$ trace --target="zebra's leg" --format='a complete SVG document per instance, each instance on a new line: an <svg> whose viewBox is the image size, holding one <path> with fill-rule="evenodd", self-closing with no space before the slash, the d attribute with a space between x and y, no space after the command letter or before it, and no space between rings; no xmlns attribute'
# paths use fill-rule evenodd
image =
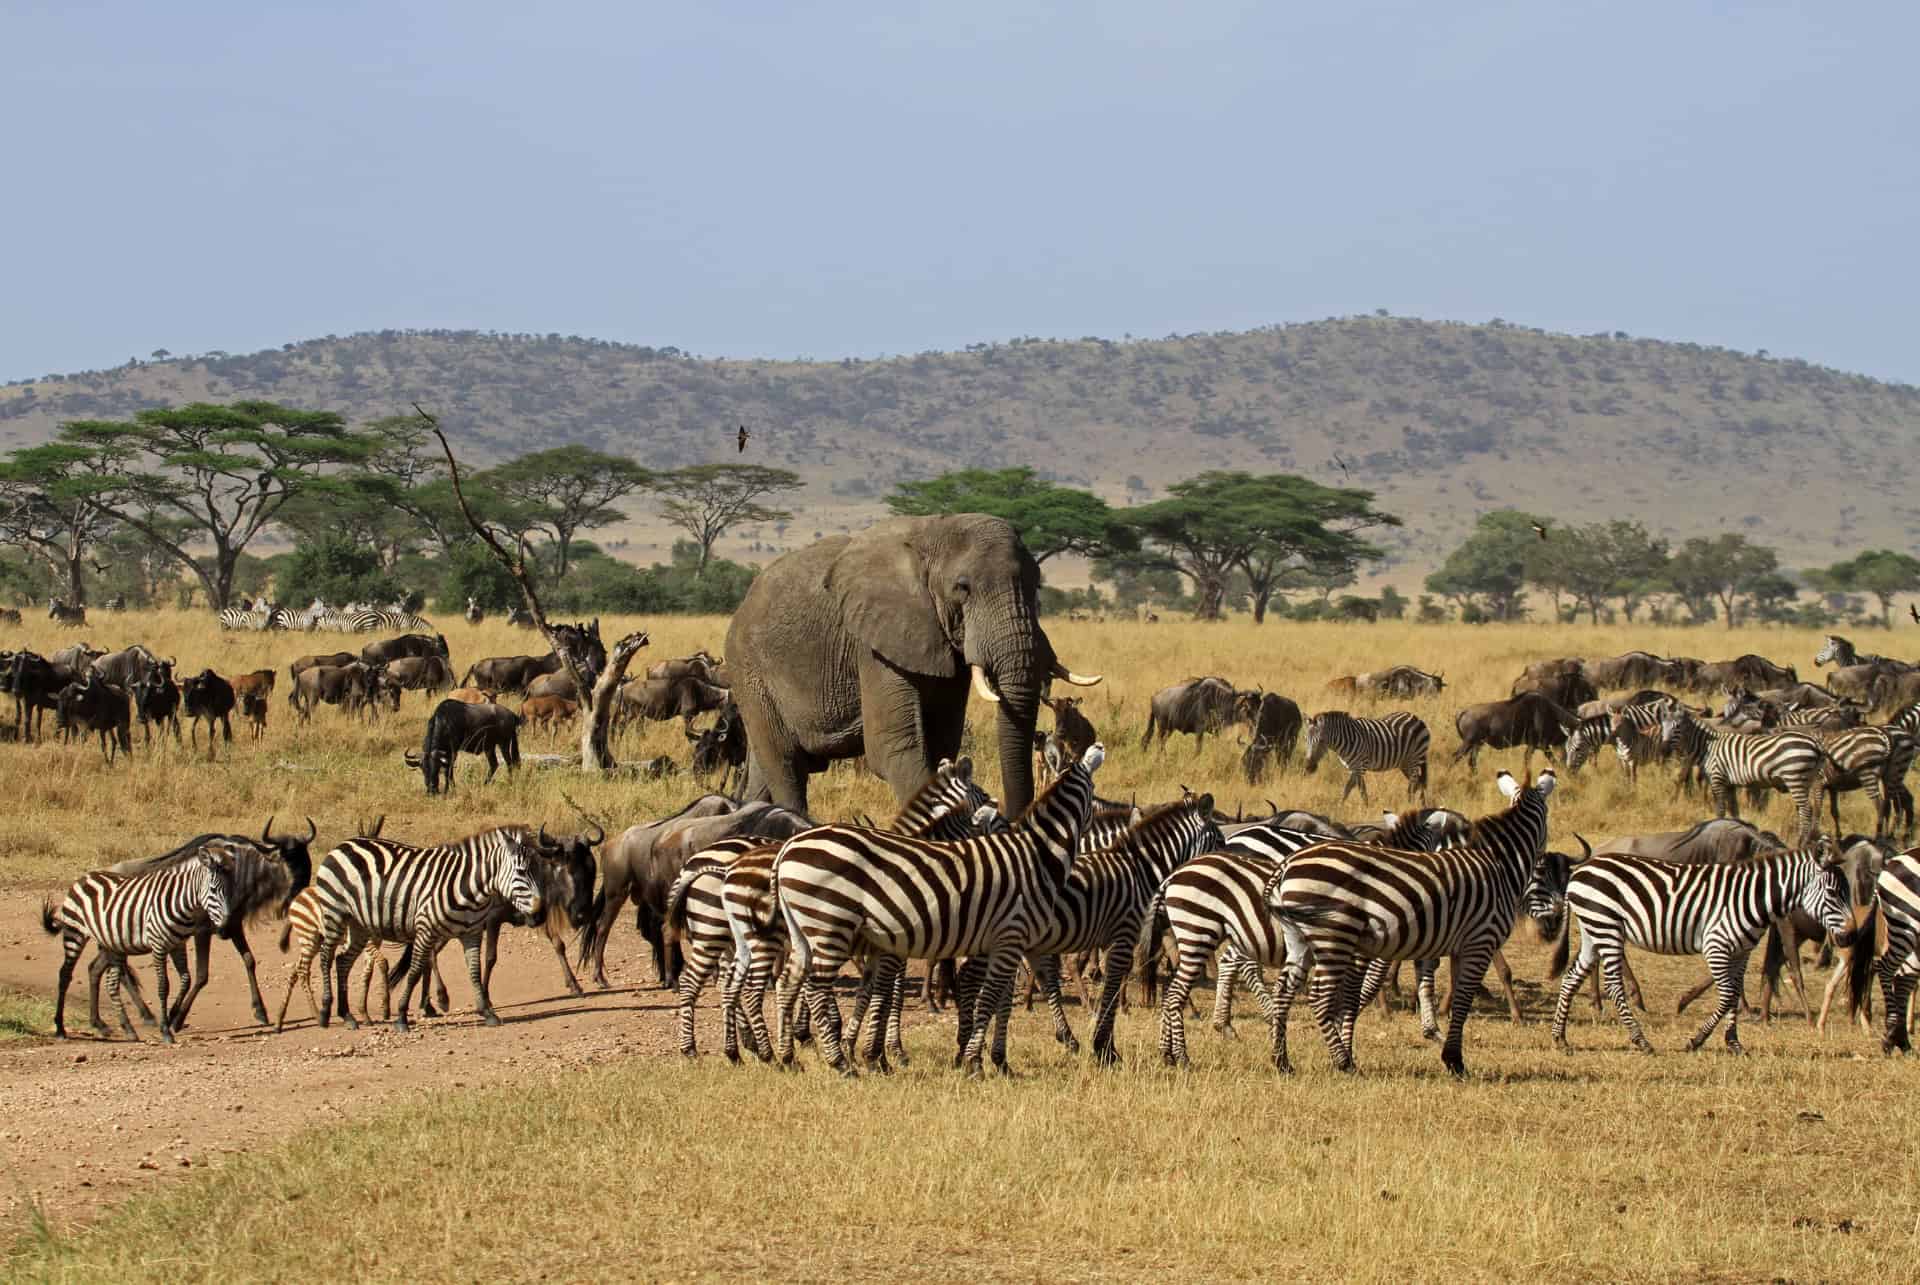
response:
<svg viewBox="0 0 1920 1285"><path fill-rule="evenodd" d="M106 1035L111 1031L100 1015L99 1002L99 989L101 980L109 968L108 958L102 953L97 951L89 966L89 995L90 1027L99 1034ZM150 1025L154 1024L155 1018L138 987L137 975L128 975L126 979L133 1005L141 1020ZM76 959L79 950L84 949L84 941L75 951Z"/></svg>
<svg viewBox="0 0 1920 1285"><path fill-rule="evenodd" d="M1270 1017L1274 1006L1274 994L1267 986L1259 965L1249 958L1242 956L1234 970L1233 979L1236 985L1245 987L1253 992L1263 1017Z"/></svg>
<svg viewBox="0 0 1920 1285"><path fill-rule="evenodd" d="M1697 1051L1711 1035L1715 1027L1724 1019L1727 1023L1726 1042L1729 1052L1744 1053L1738 1039L1737 1028L1744 973L1750 952L1731 950L1724 946L1710 941L1707 948L1707 960L1720 998L1717 1009L1689 1040L1688 1051Z"/></svg>
<svg viewBox="0 0 1920 1285"><path fill-rule="evenodd" d="M1092 1032L1092 1055L1095 1065L1114 1068L1122 1063L1114 1041L1114 1026L1132 969L1136 940L1132 934L1123 929L1108 946L1101 981L1101 989ZM1057 1018L1064 1026L1065 1018L1062 1011ZM1068 1045L1077 1050L1077 1045Z"/></svg>
<svg viewBox="0 0 1920 1285"><path fill-rule="evenodd" d="M784 983L785 952L782 944L752 938L747 944L743 959L737 952L735 962L734 983L737 993L734 1004L744 1015L756 1055L764 1062L775 1060L775 1050L766 1024L765 999L767 988L777 974L783 979L776 995L776 1015L782 1022L783 1063L792 1064L792 1032L786 1009L787 999Z"/></svg>
<svg viewBox="0 0 1920 1285"><path fill-rule="evenodd" d="M1566 1028L1574 996L1587 976L1593 969L1596 954L1593 934L1582 925L1581 949L1569 964L1562 977L1552 1019L1552 1036L1555 1046L1567 1053L1574 1051L1566 1038Z"/></svg>
<svg viewBox="0 0 1920 1285"><path fill-rule="evenodd" d="M686 954L678 988L677 1023L680 1053L690 1058L696 1055L695 1022L697 1000L712 974L716 960L714 951L697 942ZM736 1049L731 1060L738 1061Z"/></svg>
<svg viewBox="0 0 1920 1285"><path fill-rule="evenodd" d="M1031 975L1040 986L1054 1019L1054 1037L1057 1043L1064 1045L1069 1053L1078 1054L1081 1046L1073 1033L1065 1009L1061 973L1061 961L1058 955L1029 956L1028 964ZM1129 968L1131 962L1129 950Z"/></svg>
<svg viewBox="0 0 1920 1285"><path fill-rule="evenodd" d="M348 986L352 968L371 940L370 936L357 928L349 928L346 943L333 963L338 985L338 1014L349 1029L357 1029L358 1024L349 1009ZM363 996L362 1015L366 1015L365 1001Z"/></svg>
<svg viewBox="0 0 1920 1285"><path fill-rule="evenodd" d="M1346 973L1341 979L1337 1000L1341 1042L1350 1066L1355 1060L1354 1032L1362 1006L1361 999L1371 961L1356 959L1350 960Z"/></svg>
<svg viewBox="0 0 1920 1285"><path fill-rule="evenodd" d="M1437 1022L1436 984L1438 959L1417 961L1415 965L1416 989L1416 1001L1423 1038L1439 1043L1443 1037ZM1454 989L1458 986L1457 971L1454 980Z"/></svg>
<svg viewBox="0 0 1920 1285"><path fill-rule="evenodd" d="M860 1061L867 1069L889 1075L892 1069L886 1057L886 1035L895 979L904 969L904 959L890 955L876 955L871 962L870 978L872 999L869 1010L872 1019L859 1046Z"/></svg>
<svg viewBox="0 0 1920 1285"><path fill-rule="evenodd" d="M807 944L795 933L794 948L803 968L803 992L811 1010L814 1040L823 1056L833 1069L850 1078L858 1073L843 1047L841 1014L834 992L835 977L851 955L851 943L829 938L813 946L810 960L806 956Z"/></svg>
<svg viewBox="0 0 1920 1285"><path fill-rule="evenodd" d="M469 934L460 940L467 961L470 980L474 990L477 1008L486 1026L497 1026L502 1023L491 1003L490 992L482 966L485 932L481 931Z"/></svg>
<svg viewBox="0 0 1920 1285"><path fill-rule="evenodd" d="M1454 1077L1464 1079L1467 1074L1463 1056L1463 1040L1464 1028L1496 947L1488 945L1472 947L1453 956L1454 983L1452 990L1447 1037L1442 1053L1442 1063Z"/></svg>
<svg viewBox="0 0 1920 1285"><path fill-rule="evenodd" d="M1239 1038L1232 1024L1232 1012L1238 968L1238 951L1229 946L1216 961L1216 984L1210 1022L1211 1028L1229 1040Z"/></svg>
<svg viewBox="0 0 1920 1285"><path fill-rule="evenodd" d="M1651 1054L1655 1051L1633 1014L1629 1003L1624 979L1625 961L1623 945L1618 942L1611 942L1608 949L1601 950L1601 969L1607 994L1614 1000L1617 1012L1628 1032L1633 1047L1644 1053Z"/></svg>
<svg viewBox="0 0 1920 1285"><path fill-rule="evenodd" d="M283 1030L286 1013L296 986L303 982L309 1003L317 1022L321 1013L312 988L312 966L319 942L317 935L311 935L302 940L299 954L295 960L275 1023L275 1034Z"/></svg>
<svg viewBox="0 0 1920 1285"><path fill-rule="evenodd" d="M984 979L974 1009L974 1023L971 1040L963 1058L963 1069L969 1078L980 1078L983 1074L982 1058L989 1030L1002 1008L1011 1009L1014 976L1024 953L1016 948L1001 947L994 950L987 956ZM993 1065L1003 1074L1011 1076L1013 1072L1006 1059L1004 1028L994 1033Z"/></svg>
<svg viewBox="0 0 1920 1285"><path fill-rule="evenodd" d="M906 963L902 960L900 966L894 973L887 1013L886 1034L886 1049L888 1056L902 1066L908 1065L908 1059L903 1042L903 1016L909 973Z"/></svg>
<svg viewBox="0 0 1920 1285"><path fill-rule="evenodd" d="M979 957L969 957L956 969L953 999L956 1017L956 1045L952 1065L956 1070L964 1067L966 1052L972 1037L974 1009L979 997L984 980L986 965L985 960Z"/></svg>
<svg viewBox="0 0 1920 1285"><path fill-rule="evenodd" d="M66 999L78 957L85 947L85 940L70 929L62 929L62 959L57 978L55 1024L56 1038L68 1039L64 1021ZM93 1029L105 1036L108 1032L98 1013L97 973L92 980L93 996L91 1023ZM106 956L104 951L96 951L95 965Z"/></svg>
<svg viewBox="0 0 1920 1285"><path fill-rule="evenodd" d="M160 1017L159 1028L161 1042L168 1044L175 1043L171 1028L171 1010L168 1002L169 992L168 963L174 945L170 943L164 947L153 951L156 983L156 1011Z"/></svg>
<svg viewBox="0 0 1920 1285"><path fill-rule="evenodd" d="M129 1039L135 1042L140 1042L140 1037L131 1019L122 997L122 977L126 967L125 956L115 956L107 974L107 982L109 997L118 1011L123 1029Z"/></svg>
<svg viewBox="0 0 1920 1285"><path fill-rule="evenodd" d="M723 1053L731 1063L739 1064L740 1060L740 1046L738 1012L727 998L732 989L733 964L731 954L723 953L718 958L718 987L721 997L720 1005L722 1022Z"/></svg>
<svg viewBox="0 0 1920 1285"><path fill-rule="evenodd" d="M1913 988L1913 977L1902 975L1899 961L1890 953L1882 959L1879 967L1885 1013L1885 1028L1882 1044L1883 1054L1890 1055L1895 1052L1911 1053L1912 1047L1906 1014L1907 1000Z"/></svg>
<svg viewBox="0 0 1920 1285"><path fill-rule="evenodd" d="M186 985L170 1019L171 1028L177 1031L183 1029L194 1000L207 983L209 971L212 930L209 928L195 934L195 970L190 973L186 966L184 941L179 944L175 961ZM257 1019L264 1024L265 1018L264 1005L260 1003L250 964L247 973L254 1000ZM243 939L238 937L239 925L235 924L236 948L244 950ZM243 953L243 959L249 959L251 955Z"/></svg>
<svg viewBox="0 0 1920 1285"><path fill-rule="evenodd" d="M1314 962L1310 976L1308 998L1336 1070L1349 1071L1353 1068L1341 1039L1340 1010L1340 994L1351 960L1343 955L1324 953ZM1280 1029L1284 1036L1284 1024Z"/></svg>
<svg viewBox="0 0 1920 1285"><path fill-rule="evenodd" d="M1190 948L1183 943L1173 976L1164 990L1161 1001L1160 1050L1165 1066L1190 1069L1185 1036L1185 1010L1187 998L1192 988L1204 974L1208 957L1216 943L1206 942L1203 948Z"/></svg>
<svg viewBox="0 0 1920 1285"><path fill-rule="evenodd" d="M878 957L870 955L862 961L860 982L857 987L851 1013L845 1029L845 1038L848 1044L856 1049L860 1047L867 1017L873 1004L876 972L878 965Z"/></svg>
<svg viewBox="0 0 1920 1285"><path fill-rule="evenodd" d="M413 991L425 972L431 969L432 959L440 944L434 941L430 929L423 928L416 930L406 971L402 978L399 999L393 1018L395 1029L403 1033L408 1030L409 1011ZM477 990L478 979L476 966L475 985Z"/></svg>

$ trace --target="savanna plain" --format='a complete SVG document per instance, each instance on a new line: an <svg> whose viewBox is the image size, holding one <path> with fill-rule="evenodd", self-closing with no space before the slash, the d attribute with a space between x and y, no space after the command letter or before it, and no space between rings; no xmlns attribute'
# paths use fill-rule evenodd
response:
<svg viewBox="0 0 1920 1285"><path fill-rule="evenodd" d="M1509 949L1525 1021L1484 996L1466 1032L1467 1081L1450 1080L1407 1008L1361 1018L1357 1075L1333 1073L1305 1005L1296 1007L1291 1078L1272 1073L1252 1001L1242 998L1237 1042L1190 1020L1193 1071L1163 1070L1156 1055L1157 1014L1137 1006L1120 1018L1121 1068L1103 1071L1054 1044L1044 1012L1015 1013L1012 1078L968 1083L949 1067L953 1018L908 1001L910 1066L848 1082L805 1051L799 1073L724 1062L710 995L700 1008L701 1057L672 1053L672 1011L627 923L608 949L616 991L568 1001L546 945L511 931L494 991L509 1021L500 1031L477 1028L456 966L453 1015L401 1037L382 1027L317 1032L298 997L280 1037L251 1025L233 951L216 941L210 1023L188 1027L178 1048L50 1037L57 945L39 931L39 905L79 873L210 831L317 823L314 857L378 814L394 837L437 842L510 821L580 828L566 797L616 828L670 814L700 787L687 778L640 782L530 767L482 786L483 766L463 757L456 793L432 799L402 763L432 706L418 695L371 724L323 708L303 727L285 706L285 668L297 655L365 642L328 635L222 635L206 613L98 614L84 632L30 620L7 645L146 644L188 672L281 671L267 735L204 752L163 743L108 768L92 744L0 745L0 1152L11 1280L896 1278L1092 1278L1168 1271L1194 1278L1852 1279L1905 1276L1920 1245L1914 1062L1881 1057L1878 1038L1840 1019L1817 1035L1791 992L1768 1027L1747 1023L1748 1057L1683 1050L1701 1009L1675 1016L1674 1000L1705 975L1701 960L1636 957L1658 1056L1632 1054L1616 1021L1576 1004L1571 1057L1551 1047L1548 951L1523 923ZM1431 801L1481 816L1502 807L1492 778L1520 752L1485 753L1476 773L1451 760L1457 708L1501 696L1528 660L1645 649L1717 659L1753 650L1811 675L1817 633L1636 627L1073 623L1051 620L1048 632L1070 666L1107 675L1083 706L1110 750L1099 791L1148 803L1209 789L1228 812L1297 806L1359 821L1407 800L1400 778L1370 778L1371 803L1338 800L1345 775L1331 762L1304 776L1298 757L1256 789L1242 784L1234 734L1141 748L1148 698L1160 686L1203 672L1291 695L1308 714L1330 707L1329 678L1406 661L1445 674L1445 693L1404 703L1434 729ZM1658 771L1631 787L1609 759L1564 779L1551 804L1552 844L1682 827L1705 813ZM145 1126L162 1131L137 1181L75 1180L68 1156ZM606 639L643 627L653 642L635 663L722 646L724 619L603 620ZM892 799L880 782L843 765L813 782L815 816L889 815ZM526 631L446 621L456 674L479 657L543 650ZM650 725L619 742L624 759L688 755L679 723ZM270 1008L277 1006L289 965L266 925L252 935ZM976 705L978 772L994 787L991 722ZM529 733L524 752L571 752L571 737ZM1864 799L1846 801L1846 828L1872 828ZM1784 831L1791 814L1781 799L1755 819ZM86 1030L78 981L68 1023Z"/></svg>

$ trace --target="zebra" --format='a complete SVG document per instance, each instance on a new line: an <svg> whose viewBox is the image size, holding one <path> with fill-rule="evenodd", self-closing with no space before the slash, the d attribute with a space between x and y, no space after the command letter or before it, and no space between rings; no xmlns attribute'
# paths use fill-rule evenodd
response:
<svg viewBox="0 0 1920 1285"><path fill-rule="evenodd" d="M304 987L309 1007L318 1021L323 1011L315 995L312 984L312 965L320 951L323 923L318 889L309 883L290 903L280 938L280 949L284 954L295 941L299 946L275 1023L275 1034L283 1030L286 1013L296 985ZM371 1021L369 999L373 977L377 971L386 979L390 979L390 970L382 951L382 939L375 937L368 942L372 957L363 978L360 997L360 1011ZM422 988L423 1014L430 1017L447 1010L448 994L435 960L433 988ZM383 979L383 988L390 1016L390 985ZM436 1011L433 993L437 989L440 1008Z"/></svg>
<svg viewBox="0 0 1920 1285"><path fill-rule="evenodd" d="M1788 792L1801 827L1796 843L1807 844L1817 830L1817 802L1833 760L1818 738L1810 733L1787 731L1752 734L1719 732L1695 719L1685 711L1675 709L1662 718L1662 740L1669 745L1677 744L1688 731L1705 739L1701 765L1718 815L1740 817L1734 786L1768 786Z"/></svg>
<svg viewBox="0 0 1920 1285"><path fill-rule="evenodd" d="M1607 856L1582 863L1571 875L1565 897L1581 931L1581 948L1561 981L1551 1032L1556 1046L1571 1053L1565 1031L1573 995L1597 962L1635 1049L1654 1052L1628 1005L1621 971L1626 943L1661 954L1705 954L1719 997L1719 1007L1691 1037L1688 1050L1697 1051L1724 1018L1728 1051L1744 1053L1737 1034L1747 959L1772 922L1798 906L1825 928L1835 947L1849 946L1855 932L1852 902L1833 842L1820 835L1812 846L1729 865L1687 865Z"/></svg>
<svg viewBox="0 0 1920 1285"><path fill-rule="evenodd" d="M1353 1070L1353 1032L1366 971L1361 961L1452 957L1454 972L1448 1027L1441 1062L1455 1077L1465 1077L1462 1043L1464 1028L1492 955L1506 941L1523 901L1532 904L1542 873L1548 802L1557 781L1551 768L1526 787L1503 769L1496 781L1512 806L1473 825L1469 843L1436 853L1413 852L1331 840L1296 855L1268 881L1265 893L1270 913L1279 920L1290 960L1276 995L1271 1020L1275 1068L1290 1072L1285 1029L1293 998L1312 969L1311 1003L1337 1070Z"/></svg>
<svg viewBox="0 0 1920 1285"><path fill-rule="evenodd" d="M951 845L843 826L822 826L787 840L773 866L777 903L789 929L796 975L809 986L815 1038L831 1066L847 1075L855 1073L840 1044L840 1014L830 988L832 977L862 943L883 954L932 959L987 955L987 972L976 1006L973 1039L962 1060L968 1076L979 1076L988 1022L1006 1000L1019 959L1049 915L1075 859L1079 837L1091 813L1093 774L1105 759L1105 746L1098 742L1046 789L1012 829ZM875 1069L888 1070L880 1044L884 1023L875 1022L867 1042ZM991 1052L995 1067L1007 1071L1003 1034Z"/></svg>
<svg viewBox="0 0 1920 1285"><path fill-rule="evenodd" d="M788 931L774 899L773 866L782 843L774 843L735 858L722 875L721 900L729 933L735 945L735 958L724 988L723 1006L745 1015L757 1056L765 1060L773 1052L764 1019L765 990L789 949ZM888 826L892 833L941 841L957 841L985 831L998 823L998 814L971 778L971 759L942 760L935 772ZM794 1063L793 1042L807 1015L800 1009L801 988L782 977L775 1003L781 1019L778 1056L782 1066ZM900 1007L904 999L905 971L892 978L894 994L885 1017L887 1051L905 1064L901 1042ZM872 976L864 977L853 1020L857 1029L871 1000Z"/></svg>
<svg viewBox="0 0 1920 1285"><path fill-rule="evenodd" d="M1113 1043L1113 1024L1139 939L1152 921L1155 897L1166 878L1184 863L1225 843L1213 816L1213 795L1205 794L1158 807L1124 832L1118 840L1076 858L1049 921L1027 947L1029 965L1044 986L1056 1025L1056 1040L1077 1052L1061 997L1059 959L1062 953L1102 949L1106 951L1102 990L1092 1038L1094 1058L1105 1066L1121 1062ZM971 1014L988 962L976 956L957 975L958 1050L963 1053L971 1039ZM1009 1015L1004 1008L996 1019L1004 1024Z"/></svg>
<svg viewBox="0 0 1920 1285"><path fill-rule="evenodd" d="M1875 838L1883 837L1891 831L1893 811L1904 808L1906 828L1910 829L1913 823L1912 795L1904 790L1903 778L1915 758L1916 744L1913 738L1900 729L1868 725L1823 734L1820 739L1829 758L1822 774L1837 841L1840 837L1839 800L1840 793L1863 788L1876 811Z"/></svg>
<svg viewBox="0 0 1920 1285"><path fill-rule="evenodd" d="M395 608L370 608L352 615L343 631L356 633L385 632L403 633L412 632L434 633L436 629L432 622L412 612Z"/></svg>
<svg viewBox="0 0 1920 1285"><path fill-rule="evenodd" d="M48 599L48 618L63 625L83 628L87 623L85 606L76 604L70 604L58 596Z"/></svg>
<svg viewBox="0 0 1920 1285"><path fill-rule="evenodd" d="M1396 711L1379 718L1356 718L1341 710L1317 714L1308 722L1306 773L1313 774L1323 754L1331 749L1350 774L1340 801L1357 787L1364 803L1368 797L1364 779L1365 772L1399 770L1407 777L1410 797L1425 801L1430 733L1424 721L1409 712Z"/></svg>
<svg viewBox="0 0 1920 1285"><path fill-rule="evenodd" d="M499 1025L481 969L481 941L489 921L508 910L516 922L533 923L544 913L539 882L532 869L540 849L519 826L493 828L453 844L421 848L379 838L350 838L327 854L314 875L322 919L318 951L323 962L320 1025L328 1025L333 1005L334 979L338 978L341 1017L351 1030L359 1026L346 1006L347 981L352 965L371 938L403 942L399 970L405 978L394 1022L397 1030L405 1032L412 991L446 939L458 937L464 946L479 1013L487 1025Z"/></svg>
<svg viewBox="0 0 1920 1285"><path fill-rule="evenodd" d="M474 597L468 596L465 617L468 623L473 626L477 626L485 620L485 614Z"/></svg>
<svg viewBox="0 0 1920 1285"><path fill-rule="evenodd" d="M218 611L218 621L222 631L265 631L276 627L283 628L288 626L274 624L277 618L291 620L290 616L280 607L243 608L228 607Z"/></svg>
<svg viewBox="0 0 1920 1285"><path fill-rule="evenodd" d="M76 961L90 939L109 961L108 988L128 1037L139 1040L122 996L122 979L128 955L150 953L154 956L160 1040L173 1044L173 1015L168 1002L168 961L185 973L185 942L206 923L223 932L230 922L230 872L241 857L238 845L225 837L214 837L203 842L193 860L170 863L135 875L96 870L72 885L59 905L42 904L42 928L47 934L62 936L63 957L58 976L55 1024L57 1038L65 1039L64 1008Z"/></svg>
<svg viewBox="0 0 1920 1285"><path fill-rule="evenodd" d="M1838 635L1826 635L1823 646L1813 659L1817 668L1832 663L1838 668L1849 668L1861 665L1886 666L1897 672L1904 672L1915 668L1911 664L1880 655L1860 652L1850 640Z"/></svg>
<svg viewBox="0 0 1920 1285"><path fill-rule="evenodd" d="M1920 851L1910 851L1888 857L1877 882L1878 901L1886 936L1886 947L1875 959L1874 970L1880 978L1885 1012L1885 1028L1881 1047L1884 1054L1913 1052L1907 1012L1920 970L1920 908ZM1856 994L1855 1009L1863 995Z"/></svg>

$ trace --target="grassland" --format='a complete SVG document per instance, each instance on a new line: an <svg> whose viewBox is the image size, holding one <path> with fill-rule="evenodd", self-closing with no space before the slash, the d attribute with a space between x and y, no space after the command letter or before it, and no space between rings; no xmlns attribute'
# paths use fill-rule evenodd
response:
<svg viewBox="0 0 1920 1285"><path fill-rule="evenodd" d="M676 1279L724 1276L1079 1279L1149 1270L1201 1277L1505 1278L1544 1273L1577 1279L1816 1279L1904 1274L1920 1239L1910 1197L1920 1070L1879 1058L1876 1039L1843 1027L1817 1037L1797 1016L1745 1032L1751 1058L1678 1052L1698 1010L1675 1019L1672 1000L1703 973L1698 960L1640 962L1659 1058L1627 1054L1620 1029L1577 1010L1573 1058L1550 1048L1544 947L1521 939L1510 948L1528 1021L1516 1027L1485 1002L1466 1034L1471 1080L1453 1084L1405 1012L1362 1020L1357 1077L1336 1076L1306 1019L1292 1033L1298 1076L1279 1080L1264 1065L1262 1032L1244 1011L1239 1044L1191 1024L1196 1071L1178 1075L1155 1066L1152 1015L1122 1018L1123 1069L1102 1074L1056 1049L1041 1018L1016 1019L1014 1082L963 1083L946 1065L952 1026L929 1019L909 1033L913 1064L889 1080L650 1058L535 1078L498 1092L455 1089L226 1160L64 1234L22 1225L6 1270L15 1279ZM682 802L691 784L587 781L574 772L526 772L481 788L467 767L453 800L427 799L398 760L422 724L417 695L401 717L367 728L326 710L305 730L287 724L283 700L261 745L240 740L211 764L172 750L107 770L92 747L0 746L13 817L0 852L0 880L32 889L206 828L257 828L268 812L315 816L323 844L382 811L391 832L437 838L499 820L568 821L561 791L624 825ZM1490 778L1519 756L1492 754L1475 775L1449 762L1457 706L1503 694L1525 660L1641 647L1713 657L1754 650L1808 670L1818 636L1787 631L1255 626L1054 624L1053 639L1069 664L1109 675L1086 707L1113 752L1099 779L1103 792L1158 801L1186 785L1265 808L1239 781L1232 736L1141 751L1146 697L1161 684L1200 671L1289 692L1311 713L1328 677L1404 660L1445 672L1448 691L1410 705L1436 729L1433 799L1479 815L1499 806ZM1658 779L1631 790L1609 766L1566 781L1552 803L1554 841L1680 826L1699 813ZM143 637L192 668L280 667L319 638L220 638L205 617L123 617L90 632L103 645ZM1365 817L1368 807L1337 807L1339 773L1302 777L1296 762L1257 793L1278 803ZM815 782L816 813L885 812L880 783L842 768ZM719 643L720 620L649 621L655 658ZM524 632L448 627L456 662L526 648ZM685 753L677 725L634 737L627 754ZM1376 777L1373 806L1403 802L1402 784ZM26 631L41 646L61 640L40 622Z"/></svg>

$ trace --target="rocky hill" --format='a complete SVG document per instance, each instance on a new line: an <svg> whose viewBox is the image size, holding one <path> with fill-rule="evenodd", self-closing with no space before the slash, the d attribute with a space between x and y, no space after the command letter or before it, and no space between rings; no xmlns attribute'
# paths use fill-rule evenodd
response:
<svg viewBox="0 0 1920 1285"><path fill-rule="evenodd" d="M244 356L210 352L0 387L0 449L45 439L62 420L124 416L141 407L252 396L341 411L356 422L428 404L478 464L540 446L579 442L663 467L733 457L732 426L745 421L756 431L749 458L795 469L810 482L781 546L866 521L894 482L962 466L1028 465L1126 504L1154 498L1165 484L1207 468L1302 472L1325 482L1371 487L1408 525L1390 536L1397 579L1434 565L1484 509L1515 504L1577 522L1626 514L1675 537L1734 529L1780 547L1789 566L1829 562L1866 546L1912 547L1920 530L1920 499L1908 494L1900 464L1920 435L1920 391L1791 360L1615 334L1574 337L1496 323L1472 325L1372 315L1235 333L1118 341L1022 339L955 352L824 363L700 359L678 352L571 337L399 330L311 340ZM666 538L642 517L629 535L644 541Z"/></svg>

